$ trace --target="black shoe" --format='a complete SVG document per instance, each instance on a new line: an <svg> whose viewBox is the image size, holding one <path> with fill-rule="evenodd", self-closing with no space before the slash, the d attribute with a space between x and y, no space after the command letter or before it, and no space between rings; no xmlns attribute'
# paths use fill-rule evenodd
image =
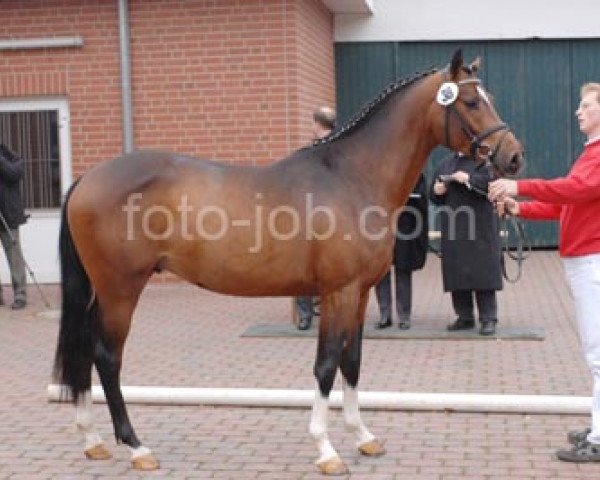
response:
<svg viewBox="0 0 600 480"><path fill-rule="evenodd" d="M474 328L475 324L474 320L466 320L458 318L454 323L448 325L447 328L448 331L454 331L465 330Z"/></svg>
<svg viewBox="0 0 600 480"><path fill-rule="evenodd" d="M565 449L558 450L556 453L557 458L562 461L578 463L600 462L600 444L592 444L586 440L569 450Z"/></svg>
<svg viewBox="0 0 600 480"><path fill-rule="evenodd" d="M14 310L18 310L22 309L26 307L27 303L25 299L16 299L11 306L12 309Z"/></svg>
<svg viewBox="0 0 600 480"><path fill-rule="evenodd" d="M4 301L3 295L4 294L0 293L0 306L3 306L5 304Z"/></svg>
<svg viewBox="0 0 600 480"><path fill-rule="evenodd" d="M297 330L306 330L310 329L311 323L311 317L307 317L305 318L300 318L297 328L299 329Z"/></svg>
<svg viewBox="0 0 600 480"><path fill-rule="evenodd" d="M591 428L587 428L581 431L569 431L567 435L567 439L570 445L577 445L587 440L587 435L591 432Z"/></svg>
<svg viewBox="0 0 600 480"><path fill-rule="evenodd" d="M384 329L389 327L392 326L392 322L391 318L387 317L388 318L382 317L379 321L375 326L376 329Z"/></svg>
<svg viewBox="0 0 600 480"><path fill-rule="evenodd" d="M411 323L410 319L403 319L405 320L400 320L398 325L399 329L404 330L410 329Z"/></svg>
<svg viewBox="0 0 600 480"><path fill-rule="evenodd" d="M496 332L496 320L485 320L481 322L481 326L479 332L480 335L485 336L490 336L495 334Z"/></svg>

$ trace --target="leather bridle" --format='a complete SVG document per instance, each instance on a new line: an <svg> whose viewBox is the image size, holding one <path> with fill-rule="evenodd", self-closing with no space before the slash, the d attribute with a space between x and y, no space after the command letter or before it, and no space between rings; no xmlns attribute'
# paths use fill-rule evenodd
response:
<svg viewBox="0 0 600 480"><path fill-rule="evenodd" d="M446 111L445 116L445 144L450 149L450 127L451 115L457 116L461 129L470 141L469 152L473 159L480 159L492 164L498 171L502 172L503 170L500 166L496 164L496 158L503 142L510 129L505 123L501 123L495 126L491 127L476 135L455 106L455 102L445 106ZM499 131L504 131L493 148L482 142L490 136ZM481 84L480 79L474 78L470 78L455 82L460 90L460 85L471 84Z"/></svg>

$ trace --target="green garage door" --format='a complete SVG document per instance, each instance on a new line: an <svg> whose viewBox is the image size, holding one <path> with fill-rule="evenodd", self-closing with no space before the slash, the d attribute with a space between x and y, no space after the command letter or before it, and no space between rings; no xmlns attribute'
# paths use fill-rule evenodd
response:
<svg viewBox="0 0 600 480"><path fill-rule="evenodd" d="M341 123L358 111L362 104L372 98L391 81L434 67L443 67L457 48L463 48L466 60L470 61L479 55L482 60L481 77L487 88L494 94L496 106L501 116L524 143L527 164L522 176L546 178L564 175L572 162L581 152L584 139L578 130L574 115L579 99L579 86L586 81L600 81L600 40L592 40L451 42L381 43L336 43L337 105ZM557 227L554 222L529 222L526 229L535 247L553 247L558 243ZM438 149L427 167L428 178L440 157L448 152Z"/></svg>

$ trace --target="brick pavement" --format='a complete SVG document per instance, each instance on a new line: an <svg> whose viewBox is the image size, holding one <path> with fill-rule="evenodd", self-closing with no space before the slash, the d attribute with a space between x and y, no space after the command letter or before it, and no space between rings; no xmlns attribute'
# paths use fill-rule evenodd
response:
<svg viewBox="0 0 600 480"><path fill-rule="evenodd" d="M46 398L58 321L46 315L36 291L30 288L31 307L19 313L2 306L0 313L0 478L39 479L143 478L320 479L312 465L317 453L307 434L310 413L308 409L261 408L129 406L129 412L139 437L155 451L162 463L161 471L141 474L130 471L127 449L115 446L106 405L94 405L98 426L116 458L108 461L88 462L82 456L80 440L73 427L74 411L69 405L48 404ZM581 357L573 315L573 305L555 252L535 252L526 263L524 277L516 286L508 285L500 296L500 319L505 324L544 327L545 341L365 340L361 390L572 395L590 395L591 381ZM239 299L212 294L184 284L152 284L142 296L128 343L122 376L123 384L208 387L313 388L312 366L316 344L313 338L243 338L239 335L253 324L289 322L289 299ZM388 455L378 459L361 458L354 450L351 437L344 431L339 410L332 411L330 423L332 441L352 471L351 479L459 479L600 478L600 465L568 465L552 459L554 449L564 445L565 430L586 424L586 416L455 413L443 412L363 411L367 425L387 442ZM430 257L425 269L415 275L414 325L442 328L452 319L449 295L442 295L438 259ZM59 303L57 286L43 286L55 307ZM368 323L377 321L377 307L373 299L368 308Z"/></svg>

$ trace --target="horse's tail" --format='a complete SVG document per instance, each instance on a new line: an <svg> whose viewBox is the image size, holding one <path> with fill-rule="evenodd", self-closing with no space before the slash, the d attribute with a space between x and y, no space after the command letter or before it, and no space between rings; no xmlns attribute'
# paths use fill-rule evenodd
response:
<svg viewBox="0 0 600 480"><path fill-rule="evenodd" d="M93 360L93 352L100 312L98 302L96 298L89 278L83 266L72 237L69 225L67 212L69 199L79 180L70 187L66 195L61 214L61 223L59 239L59 251L61 271L62 297L62 307L59 333L54 365L54 378L67 389L61 392L62 397L71 394L73 402L77 402L83 393L91 388L91 372Z"/></svg>

